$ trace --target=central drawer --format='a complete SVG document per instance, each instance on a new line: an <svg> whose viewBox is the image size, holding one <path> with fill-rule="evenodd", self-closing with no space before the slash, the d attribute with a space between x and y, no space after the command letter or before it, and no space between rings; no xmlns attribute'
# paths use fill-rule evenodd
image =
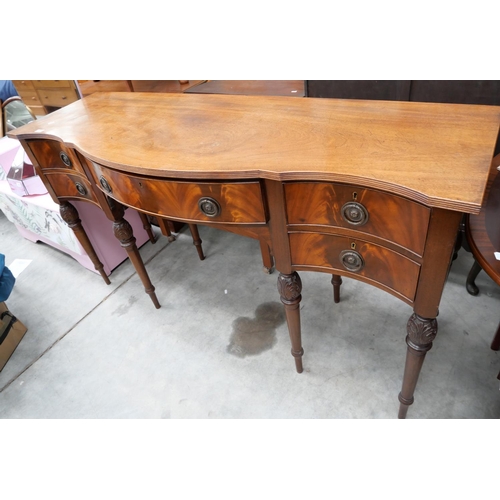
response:
<svg viewBox="0 0 500 500"><path fill-rule="evenodd" d="M401 246L421 256L423 255L430 215L430 209L413 201L398 196L375 190L342 184L319 182L293 182L284 184L288 221L289 225L317 225L342 227L373 235Z"/></svg>
<svg viewBox="0 0 500 500"><path fill-rule="evenodd" d="M139 177L107 168L94 162L90 162L95 180L98 187L111 197L124 204L154 215L191 221L223 223L256 224L266 224L266 216L261 187L259 181L217 182L191 182Z"/></svg>

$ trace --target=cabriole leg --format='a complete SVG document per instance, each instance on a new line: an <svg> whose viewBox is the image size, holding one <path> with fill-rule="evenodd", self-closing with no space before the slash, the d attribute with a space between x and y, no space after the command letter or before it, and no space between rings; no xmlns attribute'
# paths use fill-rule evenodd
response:
<svg viewBox="0 0 500 500"><path fill-rule="evenodd" d="M475 280L482 268L475 259L474 263L468 274L466 282L466 288L469 294L475 296L479 294L479 290L475 283Z"/></svg>

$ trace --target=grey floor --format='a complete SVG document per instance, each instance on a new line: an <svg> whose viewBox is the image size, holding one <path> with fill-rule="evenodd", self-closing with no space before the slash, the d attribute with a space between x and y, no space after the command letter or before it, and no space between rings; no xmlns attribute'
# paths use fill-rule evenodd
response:
<svg viewBox="0 0 500 500"><path fill-rule="evenodd" d="M155 245L148 242L140 250L162 306L156 311L128 260L111 273L112 284L107 286L98 275L82 267L70 257L46 245L25 241L0 211L0 251L6 255L7 266L15 259L32 259L32 263L21 274L6 304L28 327L27 333L0 375L0 417L4 419L105 418L131 419L191 418L396 419L406 348L404 337L411 308L385 292L353 280L344 279L341 303L333 305L330 275L302 272L303 294L301 309L305 372L296 374L286 326L276 287L277 274L264 274L257 241L205 227L199 227L207 259L199 261L189 233L181 231L174 243L161 236ZM426 359L408 418L487 419L500 418L499 353L488 348L500 319L500 289L483 272L476 281L482 293L472 298L463 287L473 258L462 249L452 268L441 303L438 336Z"/></svg>

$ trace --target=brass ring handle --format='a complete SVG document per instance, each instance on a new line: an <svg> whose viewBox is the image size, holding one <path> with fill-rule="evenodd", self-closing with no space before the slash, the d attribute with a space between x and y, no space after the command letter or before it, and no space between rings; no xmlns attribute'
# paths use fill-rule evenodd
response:
<svg viewBox="0 0 500 500"><path fill-rule="evenodd" d="M344 268L349 271L354 272L359 272L364 266L364 260L361 255L357 252L352 250L343 250L340 255L340 260Z"/></svg>
<svg viewBox="0 0 500 500"><path fill-rule="evenodd" d="M81 195L86 196L87 196L88 192L86 187L82 184L79 182L75 182L75 185L77 190Z"/></svg>
<svg viewBox="0 0 500 500"><path fill-rule="evenodd" d="M368 222L369 215L367 210L361 203L357 202L348 202L343 205L341 209L341 215L345 221L352 225L361 226Z"/></svg>
<svg viewBox="0 0 500 500"><path fill-rule="evenodd" d="M219 204L215 199L208 197L202 197L198 202L199 210L205 215L209 217L215 217L221 214L221 208Z"/></svg>
<svg viewBox="0 0 500 500"><path fill-rule="evenodd" d="M60 153L60 157L62 161L67 167L71 167L72 165L71 161L68 155L65 153L61 151Z"/></svg>
<svg viewBox="0 0 500 500"><path fill-rule="evenodd" d="M107 193L111 193L112 191L112 189L107 180L106 180L102 175L99 180L101 186Z"/></svg>

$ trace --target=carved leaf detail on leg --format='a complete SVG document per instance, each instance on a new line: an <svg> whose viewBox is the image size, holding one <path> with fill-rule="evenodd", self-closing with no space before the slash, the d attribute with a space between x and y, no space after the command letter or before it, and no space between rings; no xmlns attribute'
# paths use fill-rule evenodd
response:
<svg viewBox="0 0 500 500"><path fill-rule="evenodd" d="M290 274L280 274L278 277L278 290L280 294L282 301L289 302L295 301L300 298L302 289L302 285L300 277L297 272L294 272Z"/></svg>
<svg viewBox="0 0 500 500"><path fill-rule="evenodd" d="M426 351L430 349L437 334L437 322L436 318L430 319L423 318L414 313L409 319L407 325L408 341L411 345L411 347L418 351L424 350Z"/></svg>

